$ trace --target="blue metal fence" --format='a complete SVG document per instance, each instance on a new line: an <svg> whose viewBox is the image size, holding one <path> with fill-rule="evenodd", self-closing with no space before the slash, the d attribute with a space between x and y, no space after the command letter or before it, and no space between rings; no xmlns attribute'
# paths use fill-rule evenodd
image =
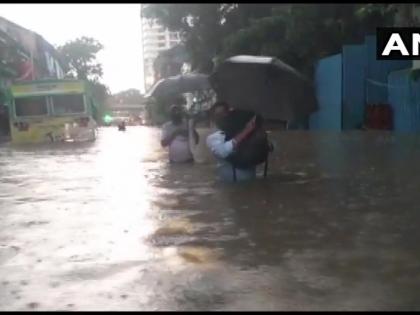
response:
<svg viewBox="0 0 420 315"><path fill-rule="evenodd" d="M388 101L391 105L394 113L394 130L398 132L420 132L420 80L415 81L410 78L411 69L405 69L407 70L396 71L391 73L388 78Z"/></svg>
<svg viewBox="0 0 420 315"><path fill-rule="evenodd" d="M355 129L360 128L363 123L364 118L365 98L365 83L367 63L367 53L365 45L348 45L343 47L343 129Z"/></svg>
<svg viewBox="0 0 420 315"><path fill-rule="evenodd" d="M365 40L365 45L367 49L367 66L368 64L367 73L366 102L371 104L378 103L386 103L388 99L387 79L390 72L408 68L412 66L412 61L406 60L376 60L376 36L367 36Z"/></svg>
<svg viewBox="0 0 420 315"><path fill-rule="evenodd" d="M319 110L311 116L310 123L310 128L320 130L331 130L354 129L360 128L364 121L365 104L387 103L389 98L388 85L388 76L391 72L412 67L412 62L403 60L376 60L376 36L367 36L363 45L349 45L343 46L342 54L331 56L320 60L316 69L315 83L319 106Z"/></svg>
<svg viewBox="0 0 420 315"><path fill-rule="evenodd" d="M319 130L332 130L336 131L341 130L342 126L341 122L342 104L342 54L338 54L320 60L316 68L315 79L316 90L319 109L316 113L312 114L310 118L310 129Z"/></svg>

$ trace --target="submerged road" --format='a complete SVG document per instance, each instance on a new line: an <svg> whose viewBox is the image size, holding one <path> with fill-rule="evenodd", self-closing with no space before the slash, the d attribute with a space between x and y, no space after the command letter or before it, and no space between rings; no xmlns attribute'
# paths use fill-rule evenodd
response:
<svg viewBox="0 0 420 315"><path fill-rule="evenodd" d="M15 147L4 143L0 148L0 310L123 310L420 310L420 228L420 145L420 136L398 136L388 133L355 132L341 133L275 132L272 136L277 148L270 161L269 178L233 185L216 183L213 162L171 167L167 162L167 153L159 147L159 129L147 127L128 127L127 132L119 132L114 128L102 128L95 143Z"/></svg>

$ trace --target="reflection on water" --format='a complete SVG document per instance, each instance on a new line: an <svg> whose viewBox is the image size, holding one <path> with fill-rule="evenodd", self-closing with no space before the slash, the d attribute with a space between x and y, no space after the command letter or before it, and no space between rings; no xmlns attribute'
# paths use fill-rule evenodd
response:
<svg viewBox="0 0 420 315"><path fill-rule="evenodd" d="M200 163L193 165L168 165L166 152L159 147L159 129L145 127L129 127L125 133L109 128L101 129L96 143L14 147L7 145L0 146L0 280L0 310L337 310L418 309L419 272L418 227L419 138L381 133L312 134L300 132L273 133L277 150L270 160L269 178L247 183L227 184L215 182L215 165L201 154Z"/></svg>

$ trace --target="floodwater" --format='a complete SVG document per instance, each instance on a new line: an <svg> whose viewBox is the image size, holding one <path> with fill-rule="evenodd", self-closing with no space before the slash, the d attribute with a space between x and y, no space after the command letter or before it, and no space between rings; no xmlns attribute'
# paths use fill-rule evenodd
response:
<svg viewBox="0 0 420 315"><path fill-rule="evenodd" d="M420 195L420 136L396 136L389 133L354 132L338 134L276 131L272 134L277 150L270 160L269 177L251 183L223 184L215 182L214 163L210 160L194 165L168 165L166 152L159 147L159 129L147 127L128 127L127 132L118 132L116 128L101 128L97 142L82 144L13 147L5 143L0 148L0 310L123 310L420 310L420 253L419 249Z"/></svg>

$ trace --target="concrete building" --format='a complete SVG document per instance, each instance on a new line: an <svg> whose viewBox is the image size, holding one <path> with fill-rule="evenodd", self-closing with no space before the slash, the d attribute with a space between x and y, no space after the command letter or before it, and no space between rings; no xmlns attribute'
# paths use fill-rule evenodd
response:
<svg viewBox="0 0 420 315"><path fill-rule="evenodd" d="M12 22L0 16L0 31L4 38L8 36L7 45L5 41L3 46L10 48L12 46L10 43L14 42L20 49L24 54L20 53L20 64L15 64L18 72L18 77L14 79L17 81L26 80L57 78L59 79L64 77L63 63L55 48L40 35L34 32ZM13 54L9 57L14 58Z"/></svg>
<svg viewBox="0 0 420 315"><path fill-rule="evenodd" d="M148 91L158 79L153 66L155 60L161 51L169 49L180 43L180 37L178 32L172 32L158 24L153 20L142 18L142 39L144 67L144 77L145 91Z"/></svg>

